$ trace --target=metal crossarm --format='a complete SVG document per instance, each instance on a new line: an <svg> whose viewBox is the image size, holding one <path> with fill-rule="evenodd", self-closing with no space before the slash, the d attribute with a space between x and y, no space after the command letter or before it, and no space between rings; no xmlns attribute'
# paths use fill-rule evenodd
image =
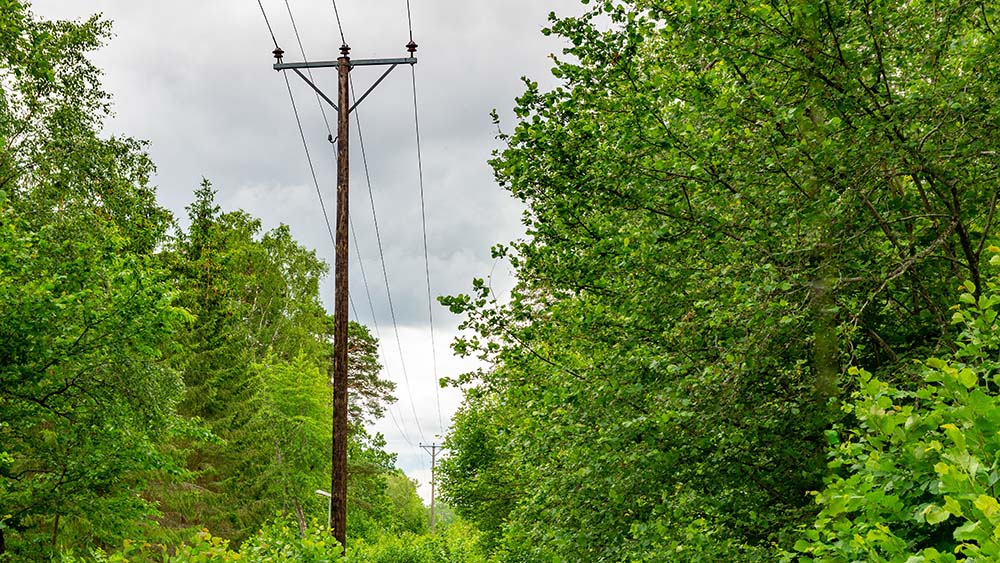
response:
<svg viewBox="0 0 1000 563"><path fill-rule="evenodd" d="M350 106L348 113L352 112L398 65L403 64L415 65L417 60L414 56L404 58L366 59L349 61L349 67L362 66L390 66L371 87ZM318 95L335 109L339 111L339 106L326 95L308 78L298 69L326 68L337 67L341 64L337 61L313 61L309 62L277 63L272 66L277 71L292 70L308 84Z"/></svg>
<svg viewBox="0 0 1000 563"><path fill-rule="evenodd" d="M367 59L358 59L350 61L350 67L365 66L382 66L389 65L408 64L412 65L417 63L417 57L407 57L403 58ZM277 63L273 65L274 70L284 70L308 68L334 68L338 66L338 61L317 61L282 63Z"/></svg>

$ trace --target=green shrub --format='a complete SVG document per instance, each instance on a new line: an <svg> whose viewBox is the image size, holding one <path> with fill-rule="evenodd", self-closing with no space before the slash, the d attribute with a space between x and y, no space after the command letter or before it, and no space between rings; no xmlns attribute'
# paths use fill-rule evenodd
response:
<svg viewBox="0 0 1000 563"><path fill-rule="evenodd" d="M469 526L461 522L453 522L443 532L436 535L420 535L409 533L398 535L383 535L367 541L354 542L349 547L347 559L348 563L485 563L486 560L478 546L478 534Z"/></svg>
<svg viewBox="0 0 1000 563"><path fill-rule="evenodd" d="M858 422L842 442L836 431L828 433L836 449L830 466L838 473L816 497L822 508L813 526L795 546L801 562L845 563L849 562L896 563L980 562L1000 560L1000 504L997 499L1000 465L1000 336L996 320L1000 296L996 282L989 283L978 297L976 287L966 281L952 320L960 330L956 350L945 359L933 358L916 365L924 383L914 391L897 388L862 370L852 369L861 386L844 408Z"/></svg>
<svg viewBox="0 0 1000 563"><path fill-rule="evenodd" d="M343 560L341 547L332 536L328 528L315 524L306 530L305 534L300 536L297 525L289 522L277 520L266 524L262 529L243 544L240 552L241 560L250 563L276 563L290 561L298 563L332 563Z"/></svg>
<svg viewBox="0 0 1000 563"><path fill-rule="evenodd" d="M333 563L345 561L352 563L487 563L477 544L478 534L469 526L461 522L453 522L439 535L420 535L407 532L401 535L384 534L373 539L352 541L346 557L342 556L340 546L331 536L328 529L315 523L301 536L296 524L292 520L277 519L270 522L243 543L238 552L231 550L228 541L212 535L205 529L183 545L171 550L161 545L126 541L118 552L110 553L97 549L86 555L64 554L60 563L217 563L230 562L253 563Z"/></svg>
<svg viewBox="0 0 1000 563"><path fill-rule="evenodd" d="M62 563L216 563L233 562L256 563L333 563L342 560L341 550L326 528L317 526L307 529L305 534L300 536L297 525L280 519L268 523L259 531L243 543L239 552L230 549L228 540L213 536L206 530L199 533L190 541L171 551L161 545L126 541L120 551L110 554L96 549L86 556L67 554L62 557Z"/></svg>

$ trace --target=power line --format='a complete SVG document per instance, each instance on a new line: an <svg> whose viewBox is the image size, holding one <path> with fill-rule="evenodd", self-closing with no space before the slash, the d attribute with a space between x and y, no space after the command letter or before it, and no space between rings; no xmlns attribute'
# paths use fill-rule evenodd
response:
<svg viewBox="0 0 1000 563"><path fill-rule="evenodd" d="M340 18L339 11L337 7L336 0L331 0L333 7L336 20L339 32L342 40L342 44L346 45L346 40Z"/></svg>
<svg viewBox="0 0 1000 563"><path fill-rule="evenodd" d="M283 73L287 89L300 135L317 196L320 204L322 213L331 242L335 247L335 239L316 174L311 158L304 132L292 91L287 75ZM356 307L353 301L353 297L349 295L349 302L354 314L355 319L360 319Z"/></svg>
<svg viewBox="0 0 1000 563"><path fill-rule="evenodd" d="M263 6L261 0L258 0L258 4L262 13L264 19L270 35L277 51L278 45L270 23Z"/></svg>
<svg viewBox="0 0 1000 563"><path fill-rule="evenodd" d="M362 137L359 115L356 113L355 117L358 125L364 166L375 228L384 280L386 284L386 292L393 324L393 328L400 357L401 365L415 423L422 438L424 437L412 396L411 387L408 380L408 375L405 365L405 360L399 335L397 322L392 301L385 258L378 225L373 193L368 165ZM306 156L311 175L331 242L335 245L335 238L319 185L315 170L308 147L300 117L287 74L284 75L288 93ZM285 0L286 5L303 59L306 60L306 56L288 0ZM257 0L271 37L277 52L278 46L271 24L261 1ZM369 305L372 310L376 333L380 337L369 290L363 268L363 261L358 253L359 262L362 266L362 275L366 282L366 292L369 297ZM328 121L317 92L316 97L328 131L329 137L332 141L332 134ZM334 11L341 34L342 40L344 39L341 23L335 0L333 0ZM443 428L439 401L436 384L435 389L438 408L439 422ZM349 299L355 318L359 318L353 299L349 294ZM399 426L397 421L393 419L404 438L412 446L413 444ZM434 369L436 375L436 353L433 349L433 327L432 329L432 355L434 359ZM425 263L426 267L426 228L424 228ZM421 163L421 197L423 194L422 169ZM415 81L414 77L414 101L416 104ZM418 133L418 160L419 158L419 131ZM357 240L355 232L355 247L357 251ZM351 83L352 94L357 98L353 91L353 83ZM429 269L428 272L428 288L429 292ZM410 33L412 43L412 25Z"/></svg>
<svg viewBox="0 0 1000 563"><path fill-rule="evenodd" d="M349 295L348 298L352 312L356 321L360 322L360 318L353 300L353 297Z"/></svg>
<svg viewBox="0 0 1000 563"><path fill-rule="evenodd" d="M435 395L440 427L443 433L445 428L441 411L436 353L435 333L433 319L433 301L429 269L429 252L428 252L424 185L420 134L418 114L417 91L415 77L415 68L411 66L411 79L413 95L413 101L419 188L421 208L421 220L426 283L428 303L428 315L431 341L432 365L435 379L434 383Z"/></svg>
<svg viewBox="0 0 1000 563"><path fill-rule="evenodd" d="M410 0L406 0L407 20L408 20L409 36L410 42L413 42L412 19L410 5Z"/></svg>
<svg viewBox="0 0 1000 563"><path fill-rule="evenodd" d="M286 86L304 150L324 219L332 243L335 247L335 239L313 164L304 132L287 74L282 73L285 80ZM277 57L280 50L271 25L261 1L257 1L275 47L275 56ZM298 33L290 7L285 0L297 39L299 38ZM357 320L358 316L352 296L348 295L350 305ZM302 50L301 39L297 41ZM303 49L303 58L306 55Z"/></svg>
<svg viewBox="0 0 1000 563"><path fill-rule="evenodd" d="M289 0L285 0L285 4L300 51L304 62L309 62L306 55L296 23L295 19L290 6ZM314 91L315 96L328 133L328 139L333 139L333 134L318 91ZM307 66L306 71L311 82L315 83L311 70Z"/></svg>
<svg viewBox="0 0 1000 563"><path fill-rule="evenodd" d="M412 395L412 388L410 384L400 337L393 303L383 246L381 240L380 232L370 173L364 144L359 112L357 107L354 111L366 180L380 260L393 329L400 358L400 363L406 385L415 422L422 440L426 440L421 428ZM353 81L351 81L352 96L356 98L356 93L353 86Z"/></svg>
<svg viewBox="0 0 1000 563"><path fill-rule="evenodd" d="M315 189L331 242L335 245L335 238L319 185L314 166L311 157L301 121L294 98L287 74L283 73L287 89L300 135Z"/></svg>
<svg viewBox="0 0 1000 563"><path fill-rule="evenodd" d="M391 407L396 405L391 404L387 410L393 423L405 441L412 447L417 447L410 439L408 435L398 421L396 417L393 413ZM402 419L402 415L400 412L400 419Z"/></svg>
<svg viewBox="0 0 1000 563"><path fill-rule="evenodd" d="M364 262L360 252L356 229L353 223L353 218L349 216L349 221L354 244L355 254L357 258L372 317L372 320L381 351L381 339L371 293L364 266ZM407 387L407 391L416 424L421 435L423 436L411 391L403 358L401 345L399 341L398 329L395 322L395 316L393 311L393 322L397 343L400 347L400 353L402 369ZM307 57L289 0L285 0L286 9L304 62L309 62ZM318 92L313 91L326 127L331 145L334 141L332 131L324 108ZM361 146L369 192L370 196L372 191L370 178L360 127L360 121L356 108L355 115L359 129L359 139L361 139ZM340 19L335 0L332 1L338 26L343 41L344 37ZM361 320L352 297L349 293L349 300L355 319ZM315 82L310 68L306 68L310 81ZM388 367L384 366L387 376L389 376ZM353 82L351 82L352 95L354 95ZM317 193L320 194L318 183L316 182ZM331 240L336 244L331 231ZM381 245L379 243L380 255L382 257ZM328 217L327 224L329 231L330 225ZM389 304L392 311L391 296ZM320 201L322 207L322 196L320 195ZM384 270L384 255L382 259ZM325 208L323 214L326 218ZM286 84L288 79L285 74ZM315 172L313 176L315 183ZM305 142L303 134L303 144ZM310 167L312 167L310 159ZM384 353L381 354L385 358ZM404 437L409 441L408 437Z"/></svg>
<svg viewBox="0 0 1000 563"><path fill-rule="evenodd" d="M290 5L289 0L285 0L286 9L289 16L293 31L304 62L309 62L298 30L296 21ZM363 261L357 243L357 236L351 220L351 230L355 240L355 250L361 270L363 280L366 292L369 297L369 304L371 307L371 299L366 274L365 276ZM333 144L334 140L330 124L318 91L314 91L315 97L325 125L328 133L328 140ZM353 296L349 293L348 297L355 320L360 322L360 316L353 300ZM310 68L305 68L311 82L315 82ZM317 181L316 188L320 198L321 206L323 201ZM331 242L336 245L331 233ZM329 221L327 218L327 225L329 230ZM287 83L287 75L285 77Z"/></svg>
<svg viewBox="0 0 1000 563"><path fill-rule="evenodd" d="M353 219L350 217L351 228L351 232L358 260L361 265L361 272L368 301L376 337L378 341L378 353L385 362L386 357L382 343L382 339L379 328L371 294L369 290L369 286L363 266L363 261L359 250L358 249L359 245L356 230L353 225ZM406 442L413 446L413 444L409 437L392 414L391 410L387 409L394 424ZM413 404L412 394L410 394L408 385L407 390L411 405L415 413L415 408ZM387 377L391 378L387 364L382 365ZM355 309L355 316L358 316ZM351 302L353 309L353 299Z"/></svg>

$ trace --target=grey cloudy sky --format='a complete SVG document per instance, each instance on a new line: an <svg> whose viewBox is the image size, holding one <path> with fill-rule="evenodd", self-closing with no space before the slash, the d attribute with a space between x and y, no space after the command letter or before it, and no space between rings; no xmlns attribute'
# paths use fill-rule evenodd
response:
<svg viewBox="0 0 1000 563"><path fill-rule="evenodd" d="M282 75L271 69L273 45L255 0L33 0L34 13L47 19L78 19L98 12L114 22L114 39L93 58L105 71L104 87L114 96L115 117L107 123L108 132L150 140L160 202L181 217L202 177L212 180L224 210L241 208L261 219L266 229L287 223L297 239L333 264L333 248L323 220ZM419 45L416 73L422 141L431 283L434 296L468 291L471 279L491 274L490 246L520 236L520 206L496 186L486 161L497 144L489 112L496 107L507 131L513 126L513 98L522 92L521 75L551 86L549 53L561 51L562 44L539 33L550 10L567 16L583 11L578 0L411 0L414 38ZM388 376L400 384L392 417L378 424L403 469L422 483L421 494L428 496L429 458L416 444L440 439L462 396L454 389L435 390L420 224L420 202L409 68L400 67L358 108L400 339L396 340L384 288L356 127L352 139L352 216L371 293ZM405 0L337 1L352 58L403 57L408 37ZM334 209L335 161L316 99L297 76L289 75L331 221ZM331 0L289 0L309 60L335 60L340 43ZM449 347L459 320L434 303L434 315L438 376L453 376L476 366L452 356ZM284 0L262 1L287 61L301 60ZM353 249L351 287L361 323L374 324ZM335 70L316 70L314 76L319 85L335 99ZM364 88L378 77L379 70L359 67L352 73L356 88ZM509 275L500 266L494 288L509 288ZM325 303L332 304L332 277L323 286Z"/></svg>

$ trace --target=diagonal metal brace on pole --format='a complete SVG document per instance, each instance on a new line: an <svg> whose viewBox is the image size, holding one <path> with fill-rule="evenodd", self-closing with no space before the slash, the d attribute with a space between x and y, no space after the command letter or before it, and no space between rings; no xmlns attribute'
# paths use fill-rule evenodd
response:
<svg viewBox="0 0 1000 563"><path fill-rule="evenodd" d="M336 110L339 111L339 106L335 103L325 94L297 68L293 68L294 72L304 80L319 96L329 104Z"/></svg>
<svg viewBox="0 0 1000 563"><path fill-rule="evenodd" d="M356 99L355 103L349 108L348 112L351 113L388 75L390 73L396 68L397 64L392 64L381 76L361 97Z"/></svg>

